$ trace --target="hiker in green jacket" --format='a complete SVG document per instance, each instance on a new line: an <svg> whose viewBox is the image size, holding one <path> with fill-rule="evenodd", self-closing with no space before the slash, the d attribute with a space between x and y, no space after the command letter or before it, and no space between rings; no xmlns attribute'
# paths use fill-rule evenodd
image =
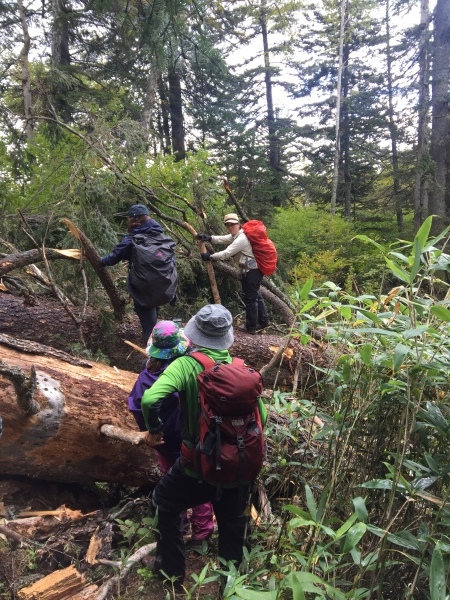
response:
<svg viewBox="0 0 450 600"><path fill-rule="evenodd" d="M162 576L174 577L180 585L185 577L185 561L181 512L189 508L208 501L212 503L218 526L218 555L228 561L234 561L238 566L242 559L248 518L245 512L249 497L251 484L240 485L237 472L235 485L225 486L218 492L217 487L199 479L189 462L182 455L172 468L157 484L153 494L152 500L157 509L157 527L159 535L154 566L154 571ZM192 449L199 435L200 412L199 408L197 376L203 369L198 361L186 354L172 362L150 389L143 394L141 405L148 431L146 441L153 448L162 442L159 408L163 398L174 391L178 391L180 395L181 423L181 434L183 443ZM211 304L202 308L185 326L184 331L194 348L217 362L232 363L228 349L234 341L231 314L223 305ZM261 399L259 399L259 410L262 422L266 420L267 414Z"/></svg>

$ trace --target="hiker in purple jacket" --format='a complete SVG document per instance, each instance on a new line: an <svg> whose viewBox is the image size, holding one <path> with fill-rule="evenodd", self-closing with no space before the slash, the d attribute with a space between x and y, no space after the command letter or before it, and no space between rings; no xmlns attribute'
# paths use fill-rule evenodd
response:
<svg viewBox="0 0 450 600"><path fill-rule="evenodd" d="M152 386L172 360L186 353L189 343L182 330L172 321L160 321L154 328L149 340L146 351L150 358L134 385L128 398L128 408L132 413L141 431L147 431L141 408L141 399L145 391ZM180 455L181 442L180 427L180 410L178 393L171 393L161 401L160 412L164 423L163 432L164 443L155 447L158 457L158 464L163 474L167 473ZM214 529L212 504L208 502L193 508L190 523L185 515L185 526L191 526L191 534L190 543L197 544L210 538Z"/></svg>

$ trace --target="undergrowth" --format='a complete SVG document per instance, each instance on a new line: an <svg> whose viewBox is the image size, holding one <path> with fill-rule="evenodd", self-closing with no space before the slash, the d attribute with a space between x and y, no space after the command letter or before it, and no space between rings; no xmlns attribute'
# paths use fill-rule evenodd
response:
<svg viewBox="0 0 450 600"><path fill-rule="evenodd" d="M209 574L224 577L223 599L266 600L340 599L416 599L445 600L448 596L448 570L450 553L449 454L450 432L449 417L450 315L447 277L450 261L443 245L448 229L435 239L428 238L432 221L427 219L412 242L400 242L386 248L362 235L357 238L376 247L398 284L386 294L353 296L330 281L315 290L311 279L296 292L297 320L292 333L306 344L313 329L326 328L326 343L332 346L334 359L327 368L322 370L314 404L301 398L311 396L304 389L294 398L275 392L270 409L285 416L283 423L271 425L266 433L272 446L269 461L260 477L273 509L253 535L253 548L246 553L244 570L238 572L230 565L209 564Z"/></svg>

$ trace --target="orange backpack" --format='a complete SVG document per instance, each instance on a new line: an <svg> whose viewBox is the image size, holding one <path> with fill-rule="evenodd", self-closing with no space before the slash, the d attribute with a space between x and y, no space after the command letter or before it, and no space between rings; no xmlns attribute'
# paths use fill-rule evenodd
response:
<svg viewBox="0 0 450 600"><path fill-rule="evenodd" d="M256 220L250 220L243 224L242 228L252 247L252 249L258 268L264 275L269 276L275 272L277 264L277 252L274 243L268 238L265 225L262 221Z"/></svg>

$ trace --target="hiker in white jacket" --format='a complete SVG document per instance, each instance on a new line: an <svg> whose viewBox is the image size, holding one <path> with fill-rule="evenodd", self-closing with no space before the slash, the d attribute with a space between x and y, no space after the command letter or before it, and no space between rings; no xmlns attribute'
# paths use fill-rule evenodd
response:
<svg viewBox="0 0 450 600"><path fill-rule="evenodd" d="M237 214L231 213L224 216L224 223L229 233L222 236L210 236L206 234L198 234L197 239L219 244L229 244L225 250L213 253L206 252L201 254L202 260L219 260L233 258L240 270L244 302L246 309L246 329L248 333L254 334L259 330L268 326L269 321L266 307L260 291L263 274L258 268L251 245L245 233L241 228Z"/></svg>

